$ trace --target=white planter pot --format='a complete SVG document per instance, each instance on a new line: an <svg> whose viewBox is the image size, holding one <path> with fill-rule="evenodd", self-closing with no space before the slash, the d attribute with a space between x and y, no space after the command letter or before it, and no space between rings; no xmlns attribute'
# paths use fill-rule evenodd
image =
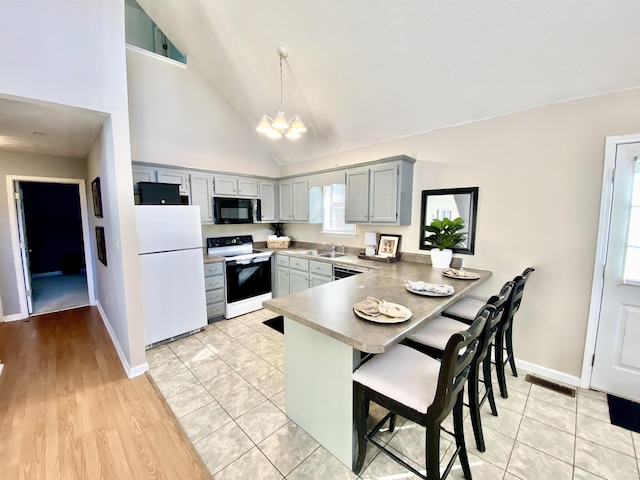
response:
<svg viewBox="0 0 640 480"><path fill-rule="evenodd" d="M451 263L452 257L452 250L448 249L440 250L438 248L434 248L430 250L431 254L431 260L433 268L439 268L444 269L449 268Z"/></svg>

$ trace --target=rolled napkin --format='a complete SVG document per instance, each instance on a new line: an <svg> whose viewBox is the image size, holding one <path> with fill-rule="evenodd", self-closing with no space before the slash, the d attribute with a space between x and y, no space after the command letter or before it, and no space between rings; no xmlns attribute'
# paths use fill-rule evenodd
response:
<svg viewBox="0 0 640 480"><path fill-rule="evenodd" d="M445 295L452 294L454 293L454 289L451 285L439 284L432 284L421 281L406 281L405 286L409 287L411 290L418 291L423 291Z"/></svg>
<svg viewBox="0 0 640 480"><path fill-rule="evenodd" d="M364 314L371 316L376 316L380 315L379 307L381 303L381 301L374 297L367 297L366 299L359 302L354 305L353 308L358 311Z"/></svg>
<svg viewBox="0 0 640 480"><path fill-rule="evenodd" d="M359 302L353 306L355 310L369 316L378 316L382 314L389 317L398 318L403 317L407 314L401 310L397 305L388 303L383 300L380 300L374 297L367 297L366 299Z"/></svg>
<svg viewBox="0 0 640 480"><path fill-rule="evenodd" d="M451 268L447 269L444 269L442 273L452 276L464 278L467 277L477 277L477 274L460 269L460 270L459 270Z"/></svg>

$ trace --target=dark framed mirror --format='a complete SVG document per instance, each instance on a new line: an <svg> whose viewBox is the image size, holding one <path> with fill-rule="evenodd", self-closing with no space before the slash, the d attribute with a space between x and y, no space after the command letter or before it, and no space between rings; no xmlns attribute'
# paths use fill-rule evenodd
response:
<svg viewBox="0 0 640 480"><path fill-rule="evenodd" d="M465 241L459 246L452 248L453 253L474 254L476 219L479 187L443 189L433 190L423 190L422 194L420 234L419 249L430 250L434 247L424 239L429 235L422 227L430 224L434 218L441 219L445 217L452 219L462 217L465 222L465 228L460 232L466 235Z"/></svg>

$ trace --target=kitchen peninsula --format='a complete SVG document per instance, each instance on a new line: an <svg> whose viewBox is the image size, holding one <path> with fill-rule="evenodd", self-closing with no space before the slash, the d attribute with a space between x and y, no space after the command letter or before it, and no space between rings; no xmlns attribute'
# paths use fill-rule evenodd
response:
<svg viewBox="0 0 640 480"><path fill-rule="evenodd" d="M355 454L352 411L352 372L360 363L363 354L383 353L408 335L423 322L428 320L490 278L493 273L485 270L471 270L480 275L478 280L460 280L443 277L441 271L427 264L402 261L394 264L383 264L369 272L264 302L264 307L285 316L285 375L287 416L312 436L339 460L350 468ZM412 313L412 317L404 323L382 324L359 319L351 307L368 296L406 306ZM408 280L439 284L445 283L454 286L455 294L445 297L432 297L413 294L403 284Z"/></svg>

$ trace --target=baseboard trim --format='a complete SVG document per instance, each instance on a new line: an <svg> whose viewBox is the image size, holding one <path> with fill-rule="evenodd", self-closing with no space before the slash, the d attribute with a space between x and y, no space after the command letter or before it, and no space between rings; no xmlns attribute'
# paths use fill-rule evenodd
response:
<svg viewBox="0 0 640 480"><path fill-rule="evenodd" d="M116 336L99 301L96 302L96 306L113 344L123 367L129 379L143 374L150 369L146 362L140 365L138 365L132 368L123 352Z"/></svg>
<svg viewBox="0 0 640 480"><path fill-rule="evenodd" d="M23 320L27 318L20 313L16 314L6 315L2 318L4 322L9 322Z"/></svg>
<svg viewBox="0 0 640 480"><path fill-rule="evenodd" d="M63 275L63 272L61 271L51 271L53 272L49 272L34 274L32 274L32 278L38 278L55 276L59 276Z"/></svg>
<svg viewBox="0 0 640 480"><path fill-rule="evenodd" d="M516 366L528 372L550 380L552 380L576 387L579 387L581 381L579 377L545 367L532 363L517 359L516 360ZM508 364L504 367L508 372L509 370Z"/></svg>

